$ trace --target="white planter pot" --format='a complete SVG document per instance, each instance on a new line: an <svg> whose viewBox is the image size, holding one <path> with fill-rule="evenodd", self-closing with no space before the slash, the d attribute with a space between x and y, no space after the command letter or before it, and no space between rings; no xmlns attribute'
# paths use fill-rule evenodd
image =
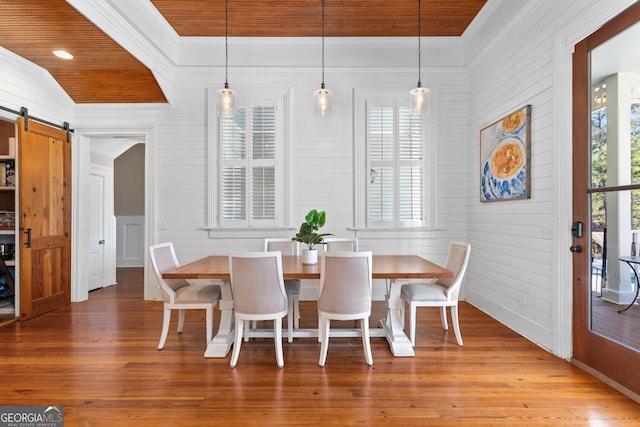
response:
<svg viewBox="0 0 640 427"><path fill-rule="evenodd" d="M303 264L317 264L318 258L318 251L315 249L312 250L308 249L303 249L302 254L303 260Z"/></svg>

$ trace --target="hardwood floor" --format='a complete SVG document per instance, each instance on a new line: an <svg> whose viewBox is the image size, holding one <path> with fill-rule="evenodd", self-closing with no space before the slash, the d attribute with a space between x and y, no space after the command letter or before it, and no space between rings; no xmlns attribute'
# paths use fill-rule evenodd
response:
<svg viewBox="0 0 640 427"><path fill-rule="evenodd" d="M385 339L372 338L374 366L365 365L360 338L332 338L325 368L318 367L319 345L315 339L297 339L292 343L284 342L285 368L277 369L272 339L253 339L242 346L238 366L231 370L228 359L204 359L204 312L187 312L183 334L176 334L177 317L175 313L165 349L156 350L162 323L162 302L142 300L141 280L129 289L119 276L119 285L92 292L88 300L24 322L17 322L0 328L0 405L63 405L66 426L360 426L636 426L640 424L640 405L575 366L548 353L466 303L460 305L460 321L464 347L456 345L454 333L441 330L438 309L419 309L416 356L412 358L394 358ZM316 302L302 301L302 327L310 327L316 323ZM376 301L372 319L383 317L384 305Z"/></svg>

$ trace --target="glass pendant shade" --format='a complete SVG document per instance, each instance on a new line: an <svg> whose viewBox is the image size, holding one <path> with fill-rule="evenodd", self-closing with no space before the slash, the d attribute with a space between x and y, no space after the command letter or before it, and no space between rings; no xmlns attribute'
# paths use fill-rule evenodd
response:
<svg viewBox="0 0 640 427"><path fill-rule="evenodd" d="M410 107L413 112L418 114L422 112L426 108L427 96L427 92L428 90L420 86L418 86L410 91Z"/></svg>
<svg viewBox="0 0 640 427"><path fill-rule="evenodd" d="M236 92L228 87L226 83L224 88L218 89L217 94L218 102L220 110L223 114L229 114L235 110L236 104L237 96Z"/></svg>
<svg viewBox="0 0 640 427"><path fill-rule="evenodd" d="M327 115L329 113L331 105L332 91L326 89L323 84L320 89L314 91L314 95L316 100L315 105L316 103L316 109L317 113L323 116Z"/></svg>

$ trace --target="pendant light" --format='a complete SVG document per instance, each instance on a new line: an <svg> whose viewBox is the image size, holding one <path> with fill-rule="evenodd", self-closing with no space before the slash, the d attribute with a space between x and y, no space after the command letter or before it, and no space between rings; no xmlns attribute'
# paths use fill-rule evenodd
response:
<svg viewBox="0 0 640 427"><path fill-rule="evenodd" d="M223 114L231 114L235 109L237 96L236 92L229 88L228 79L228 0L226 0L225 3L225 81L224 88L218 89L217 94L219 107Z"/></svg>
<svg viewBox="0 0 640 427"><path fill-rule="evenodd" d="M417 87L410 91L410 105L413 112L420 114L423 108L426 101L427 90L424 88L422 88L421 75L421 0L418 0L418 78Z"/></svg>
<svg viewBox="0 0 640 427"><path fill-rule="evenodd" d="M324 24L325 20L325 0L322 0L322 80L320 89L314 91L316 107L317 112L322 116L327 115L330 109L331 103L332 91L325 88L324 75L324 62L325 32L325 28Z"/></svg>

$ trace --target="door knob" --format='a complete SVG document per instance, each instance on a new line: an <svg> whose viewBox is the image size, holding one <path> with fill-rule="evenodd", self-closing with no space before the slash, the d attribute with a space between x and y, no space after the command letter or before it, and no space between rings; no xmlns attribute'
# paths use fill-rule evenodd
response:
<svg viewBox="0 0 640 427"><path fill-rule="evenodd" d="M582 246L580 245L573 245L570 247L570 251L574 253L581 253L582 251Z"/></svg>

